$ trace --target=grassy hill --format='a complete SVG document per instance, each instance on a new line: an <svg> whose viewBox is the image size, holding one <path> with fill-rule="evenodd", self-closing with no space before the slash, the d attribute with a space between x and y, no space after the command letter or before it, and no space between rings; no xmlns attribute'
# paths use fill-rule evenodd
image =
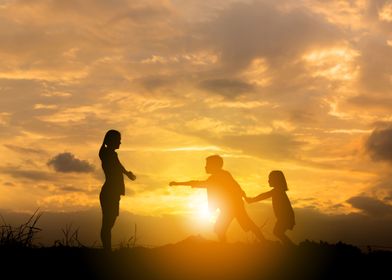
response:
<svg viewBox="0 0 392 280"><path fill-rule="evenodd" d="M12 275L14 279L135 279L176 279L180 280L191 279L302 279L353 279L366 276L370 279L386 279L391 275L390 268L392 261L392 252L384 251L376 251L362 252L356 247L342 243L332 244L306 241L293 248L283 248L280 244L272 242L267 244L246 244L242 243L224 244L192 236L178 243L155 248L136 247L132 248L121 248L106 254L102 249L64 246L32 248L16 248L6 247L0 248L0 259L2 275Z"/></svg>
<svg viewBox="0 0 392 280"><path fill-rule="evenodd" d="M354 246L339 242L335 244L320 242L305 241L290 248L284 247L278 242L257 243L253 242L243 243L222 243L205 239L199 236L191 236L177 243L151 248L136 246L135 240L131 239L121 247L109 253L99 248L85 247L78 241L78 231L72 231L67 227L63 230L64 238L55 242L52 247L34 245L34 237L40 230L36 225L40 215L35 214L17 228L3 223L0 227L0 279L99 279L182 280L210 279L214 280L261 279L359 279L366 277L370 279L391 279L392 251L373 250L369 249L365 252Z"/></svg>

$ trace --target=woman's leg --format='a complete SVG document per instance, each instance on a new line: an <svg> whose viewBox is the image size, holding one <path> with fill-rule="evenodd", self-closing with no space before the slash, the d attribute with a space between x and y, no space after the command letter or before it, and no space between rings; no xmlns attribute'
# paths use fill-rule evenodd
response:
<svg viewBox="0 0 392 280"><path fill-rule="evenodd" d="M107 195L104 195L101 191L100 196L100 202L102 210L102 218L101 237L102 245L105 250L111 251L111 230L113 227L117 217L119 213L119 198Z"/></svg>
<svg viewBox="0 0 392 280"><path fill-rule="evenodd" d="M114 225L114 224L117 217L118 216L112 215L103 214L102 219L101 235L101 239L103 247L106 251L111 251L111 230Z"/></svg>

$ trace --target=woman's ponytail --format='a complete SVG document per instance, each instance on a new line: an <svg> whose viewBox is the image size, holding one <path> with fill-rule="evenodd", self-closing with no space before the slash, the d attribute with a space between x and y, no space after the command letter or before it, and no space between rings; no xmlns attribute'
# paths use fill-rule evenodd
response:
<svg viewBox="0 0 392 280"><path fill-rule="evenodd" d="M103 153L109 144L110 143L114 141L115 139L120 138L121 138L121 135L119 131L115 130L112 129L112 130L107 131L104 137L103 142L99 151L99 156L102 161L102 159Z"/></svg>

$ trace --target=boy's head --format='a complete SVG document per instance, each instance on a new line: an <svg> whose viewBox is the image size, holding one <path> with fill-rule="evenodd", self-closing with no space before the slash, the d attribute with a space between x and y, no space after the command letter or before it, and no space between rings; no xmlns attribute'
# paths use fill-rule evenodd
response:
<svg viewBox="0 0 392 280"><path fill-rule="evenodd" d="M278 170L273 170L275 171L270 172L269 177L269 185L273 188L278 188L283 190L286 191L288 190L287 183L284 175L282 171Z"/></svg>
<svg viewBox="0 0 392 280"><path fill-rule="evenodd" d="M223 158L218 155L213 155L206 158L206 165L205 167L206 173L211 174L221 170L223 166Z"/></svg>

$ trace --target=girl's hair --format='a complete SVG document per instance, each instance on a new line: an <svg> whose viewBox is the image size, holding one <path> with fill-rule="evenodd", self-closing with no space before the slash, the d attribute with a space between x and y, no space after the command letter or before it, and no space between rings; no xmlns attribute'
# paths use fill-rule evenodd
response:
<svg viewBox="0 0 392 280"><path fill-rule="evenodd" d="M278 170L275 170L270 172L269 177L272 182L273 187L279 188L286 191L288 190L287 183L284 175L282 171Z"/></svg>
<svg viewBox="0 0 392 280"><path fill-rule="evenodd" d="M107 148L104 146L107 146L112 142L122 137L119 131L115 130L112 129L112 130L107 131L103 140L103 142L100 149L99 153L100 159L102 154L102 153L105 148Z"/></svg>

